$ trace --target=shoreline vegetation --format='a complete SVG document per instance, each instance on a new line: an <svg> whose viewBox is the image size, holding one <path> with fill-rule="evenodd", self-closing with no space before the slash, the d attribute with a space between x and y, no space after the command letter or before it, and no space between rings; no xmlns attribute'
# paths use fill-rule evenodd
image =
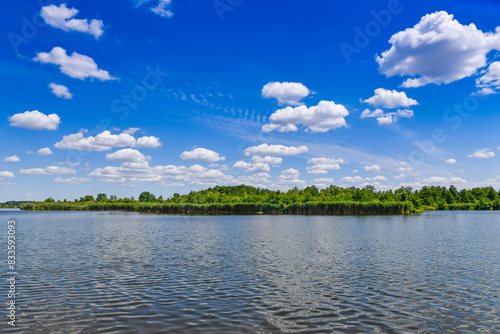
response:
<svg viewBox="0 0 500 334"><path fill-rule="evenodd" d="M424 187L419 190L414 190L410 187L403 187L396 190L376 191L374 186L342 188L333 185L321 190L313 186L302 189L294 188L284 192L239 185L240 186L219 186L183 195L177 193L168 199L164 199L146 191L142 192L137 200L133 197L129 198L118 198L114 195L98 194L95 199L91 194L72 201L62 200L56 201L50 197L42 202L19 203L9 207L18 207L23 210L86 211L121 211L166 214L199 215L254 215L258 214L277 215L389 215L419 213L429 210L500 210L500 193L491 187L458 190L456 187Z"/></svg>

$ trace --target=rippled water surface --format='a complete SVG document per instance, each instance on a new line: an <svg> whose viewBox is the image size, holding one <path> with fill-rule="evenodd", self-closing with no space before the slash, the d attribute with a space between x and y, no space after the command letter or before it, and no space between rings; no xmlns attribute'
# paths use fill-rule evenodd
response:
<svg viewBox="0 0 500 334"><path fill-rule="evenodd" d="M273 216L237 216L207 217L167 216L109 212L0 212L3 227L0 233L5 250L7 218L16 218L18 245L18 325L15 330L7 326L5 307L1 317L3 332L106 333L363 333L372 332L395 333L500 333L500 214L495 212L435 212L409 216L337 217ZM7 284L3 284L0 300L6 306Z"/></svg>

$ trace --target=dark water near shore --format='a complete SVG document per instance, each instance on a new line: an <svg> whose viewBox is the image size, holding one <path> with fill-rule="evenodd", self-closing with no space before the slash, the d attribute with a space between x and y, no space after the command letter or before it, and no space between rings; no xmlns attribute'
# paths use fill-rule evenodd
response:
<svg viewBox="0 0 500 334"><path fill-rule="evenodd" d="M109 212L14 212L0 211L3 264L0 272L6 277L6 244L7 222L10 217L17 219L18 280L17 285L18 325L14 330L7 325L6 308L8 285L3 283L0 294L2 305L0 329L6 333L157 333L371 333L500 333L500 214L496 212L434 212L409 216L340 217L271 216L188 217Z"/></svg>

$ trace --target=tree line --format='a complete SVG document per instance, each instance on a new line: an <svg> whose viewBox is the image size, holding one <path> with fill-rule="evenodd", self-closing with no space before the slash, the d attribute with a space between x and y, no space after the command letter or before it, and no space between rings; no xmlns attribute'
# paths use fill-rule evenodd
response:
<svg viewBox="0 0 500 334"><path fill-rule="evenodd" d="M176 193L165 199L147 191L141 192L138 198L120 198L101 193L96 196L87 195L73 201L56 201L50 197L43 202L21 204L22 209L71 210L118 210L169 213L199 212L199 214L210 214L210 212L230 214L232 209L237 213L247 214L261 212L291 214L352 214L399 213L420 212L426 210L500 210L500 193L492 187L488 187L458 190L454 185L449 187L427 186L417 190L410 187L402 187L396 190L377 191L374 187L369 185L362 188L351 187L345 188L332 185L324 189L311 186L302 189L294 188L287 191L272 190L243 185L237 186L218 186L199 191L193 191L183 195Z"/></svg>

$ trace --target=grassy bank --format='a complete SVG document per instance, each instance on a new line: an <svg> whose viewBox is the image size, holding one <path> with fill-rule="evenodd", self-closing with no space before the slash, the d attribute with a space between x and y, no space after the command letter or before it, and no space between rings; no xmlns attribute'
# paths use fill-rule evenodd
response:
<svg viewBox="0 0 500 334"><path fill-rule="evenodd" d="M382 215L405 214L416 212L411 202L370 202L366 203L358 202L326 203L305 203L285 205L286 204L260 204L248 203L214 204L181 204L150 202L118 203L101 202L86 202L82 203L68 202L35 202L23 204L19 207L24 210L85 211L121 211L166 214L201 215L252 215L256 214L277 215L285 214L286 215Z"/></svg>

